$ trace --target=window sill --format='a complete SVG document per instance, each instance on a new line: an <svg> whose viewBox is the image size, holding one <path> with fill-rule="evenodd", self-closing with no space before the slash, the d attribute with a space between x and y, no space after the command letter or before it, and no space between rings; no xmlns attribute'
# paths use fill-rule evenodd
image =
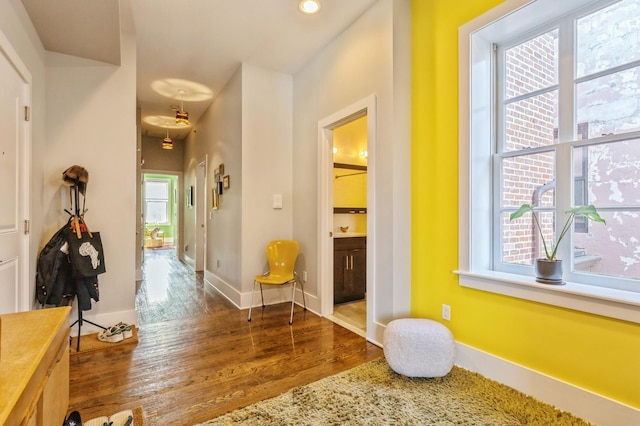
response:
<svg viewBox="0 0 640 426"><path fill-rule="evenodd" d="M529 277L492 271L474 272L456 270L455 274L459 275L459 282L461 286L537 302L637 323L640 323L640 293L592 286L570 282L563 285L549 285L537 283L533 277Z"/></svg>

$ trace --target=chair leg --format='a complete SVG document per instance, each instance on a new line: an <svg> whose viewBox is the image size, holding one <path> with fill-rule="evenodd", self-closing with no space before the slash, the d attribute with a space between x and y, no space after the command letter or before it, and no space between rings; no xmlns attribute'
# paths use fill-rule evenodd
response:
<svg viewBox="0 0 640 426"><path fill-rule="evenodd" d="M292 298L291 311L289 324L292 325L293 321L293 317L295 301L295 294L296 284L297 280L294 279L293 281L292 290Z"/></svg>
<svg viewBox="0 0 640 426"><path fill-rule="evenodd" d="M260 287L261 297L262 305L263 309L265 307L263 293L263 287L261 283L260 282Z"/></svg>
<svg viewBox="0 0 640 426"><path fill-rule="evenodd" d="M306 310L306 303L304 289L303 283L304 282L300 281L302 294L303 298L303 305L305 312Z"/></svg>
<svg viewBox="0 0 640 426"><path fill-rule="evenodd" d="M254 297L256 281L254 281L252 292L252 295L250 303L250 307L248 315L248 321L251 321L251 316L252 308Z"/></svg>

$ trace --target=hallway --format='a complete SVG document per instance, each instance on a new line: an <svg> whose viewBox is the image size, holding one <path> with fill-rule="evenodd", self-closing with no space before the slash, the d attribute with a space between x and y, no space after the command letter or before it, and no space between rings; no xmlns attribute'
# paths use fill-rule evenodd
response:
<svg viewBox="0 0 640 426"><path fill-rule="evenodd" d="M148 424L190 425L279 394L293 388L345 370L382 356L382 350L342 327L296 306L293 326L287 325L290 305L286 303L255 309L252 322L246 321L247 310L240 310L204 283L201 277L176 259L172 250L146 250L143 278L136 300L139 324L137 345L118 346L99 352L70 355L70 398L69 411L77 410L87 419L143 405Z"/></svg>

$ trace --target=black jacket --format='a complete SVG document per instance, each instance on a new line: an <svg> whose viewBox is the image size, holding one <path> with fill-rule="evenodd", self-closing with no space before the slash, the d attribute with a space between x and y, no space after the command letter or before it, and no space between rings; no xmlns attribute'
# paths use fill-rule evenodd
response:
<svg viewBox="0 0 640 426"><path fill-rule="evenodd" d="M67 242L65 231L70 225L66 224L58 230L40 252L37 263L36 284L36 295L38 302L42 305L61 305L64 298L71 299L77 295L79 308L86 311L91 309L91 298L98 302L99 297L98 276L86 278L72 278L72 267L68 255Z"/></svg>

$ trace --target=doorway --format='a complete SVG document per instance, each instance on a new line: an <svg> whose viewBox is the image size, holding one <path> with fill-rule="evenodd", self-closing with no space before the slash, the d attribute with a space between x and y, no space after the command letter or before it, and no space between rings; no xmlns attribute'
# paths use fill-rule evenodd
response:
<svg viewBox="0 0 640 426"><path fill-rule="evenodd" d="M207 199L206 186L207 164L207 158L200 162L196 168L195 203L196 214L195 223L196 229L194 230L195 240L195 271L200 272L206 270L206 235Z"/></svg>
<svg viewBox="0 0 640 426"><path fill-rule="evenodd" d="M375 191L375 147L376 99L373 95L319 122L319 166L321 173L319 184L321 197L319 234L320 256L320 293L321 314L335 322L370 340L374 339L373 333L375 284L373 269L376 252L374 226L375 208L372 202Z"/></svg>
<svg viewBox="0 0 640 426"><path fill-rule="evenodd" d="M333 129L333 216L334 262L333 286L334 290L334 309L333 316L342 323L346 323L366 336L366 266L367 212L367 162L368 152L367 129L367 114L340 125Z"/></svg>
<svg viewBox="0 0 640 426"><path fill-rule="evenodd" d="M176 255L177 240L179 240L178 211L178 176L159 173L143 173L143 189L142 193L144 198L142 203L144 223L144 250L170 250Z"/></svg>

